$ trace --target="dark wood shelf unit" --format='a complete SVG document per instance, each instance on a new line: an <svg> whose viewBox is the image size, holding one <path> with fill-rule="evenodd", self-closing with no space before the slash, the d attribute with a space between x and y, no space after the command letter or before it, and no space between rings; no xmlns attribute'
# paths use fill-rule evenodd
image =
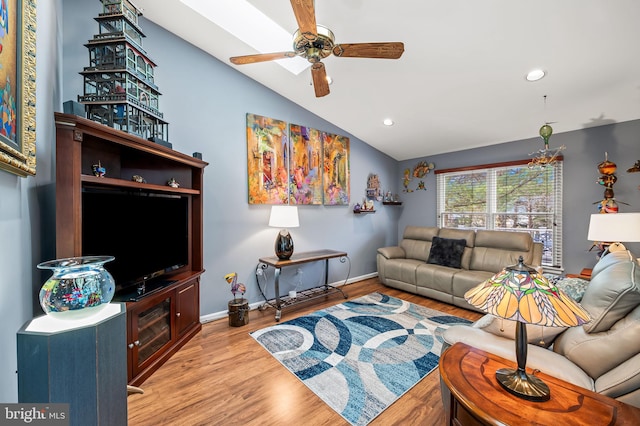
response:
<svg viewBox="0 0 640 426"><path fill-rule="evenodd" d="M153 184L143 183L139 183L132 180L128 181L104 177L98 177L91 175L82 175L80 180L84 183L90 184L93 186L128 188L141 189L156 192L162 192L180 194L200 194L199 190L187 188L174 188L167 185L162 186Z"/></svg>
<svg viewBox="0 0 640 426"><path fill-rule="evenodd" d="M82 194L84 188L140 189L144 191L185 196L190 199L188 264L167 277L172 283L136 301L126 301L127 317L128 383L138 386L183 345L201 330L199 307L199 280L203 271L203 172L208 163L158 144L75 115L55 113L56 135L56 257L61 258L82 256ZM93 176L92 165L99 164L106 169L105 177ZM176 189L166 183L173 178L181 185ZM132 181L134 175L143 176L145 183Z"/></svg>

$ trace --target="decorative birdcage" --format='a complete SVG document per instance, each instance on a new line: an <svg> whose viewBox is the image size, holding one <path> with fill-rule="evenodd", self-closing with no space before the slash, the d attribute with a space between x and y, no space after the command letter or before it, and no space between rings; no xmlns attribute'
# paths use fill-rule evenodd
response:
<svg viewBox="0 0 640 426"><path fill-rule="evenodd" d="M98 22L99 33L85 44L89 52L89 65L80 73L84 78L84 95L78 95L78 101L85 105L87 118L140 137L170 146L168 142L168 125L159 109L159 98L161 94L154 81L154 70L156 65L148 56L142 45L144 35L138 25L138 19L143 13L129 0L100 0L103 5L103 11L94 19Z"/></svg>

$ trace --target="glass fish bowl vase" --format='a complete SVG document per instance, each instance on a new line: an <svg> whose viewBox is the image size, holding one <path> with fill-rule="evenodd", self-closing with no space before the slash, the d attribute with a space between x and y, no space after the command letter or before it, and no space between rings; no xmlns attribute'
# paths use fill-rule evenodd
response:
<svg viewBox="0 0 640 426"><path fill-rule="evenodd" d="M54 273L43 285L39 294L40 303L45 313L53 318L65 320L74 320L87 318L96 314L110 302L114 295L115 289L115 282L112 276L104 267L105 263L114 260L114 256L85 256L61 259L44 262L37 265L38 269L50 269Z"/></svg>

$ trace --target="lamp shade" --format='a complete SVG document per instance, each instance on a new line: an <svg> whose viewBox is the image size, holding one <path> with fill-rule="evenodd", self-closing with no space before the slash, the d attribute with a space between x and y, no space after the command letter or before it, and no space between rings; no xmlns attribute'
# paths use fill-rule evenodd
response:
<svg viewBox="0 0 640 426"><path fill-rule="evenodd" d="M600 213L591 215L588 233L588 240L592 241L607 242L640 242L640 213L624 213L604 214Z"/></svg>
<svg viewBox="0 0 640 426"><path fill-rule="evenodd" d="M471 305L495 316L524 323L555 327L571 327L581 325L590 321L589 314L576 302L549 282L542 274L524 264L521 256L518 264L507 267L465 294L465 298Z"/></svg>
<svg viewBox="0 0 640 426"><path fill-rule="evenodd" d="M277 205L271 206L271 210L269 222L269 226L273 227L284 228L288 228L299 227L299 223L298 212L297 206Z"/></svg>

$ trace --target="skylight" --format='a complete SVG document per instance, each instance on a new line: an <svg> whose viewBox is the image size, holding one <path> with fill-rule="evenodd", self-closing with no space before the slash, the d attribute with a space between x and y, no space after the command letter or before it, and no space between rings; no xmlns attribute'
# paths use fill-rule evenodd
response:
<svg viewBox="0 0 640 426"><path fill-rule="evenodd" d="M260 53L268 53L284 51L292 51L293 35L284 29L246 0L180 0L184 4L256 50ZM295 75L300 73L311 65L305 58L297 57L274 61ZM242 56L242 51L237 53ZM246 52L247 55L253 52Z"/></svg>

